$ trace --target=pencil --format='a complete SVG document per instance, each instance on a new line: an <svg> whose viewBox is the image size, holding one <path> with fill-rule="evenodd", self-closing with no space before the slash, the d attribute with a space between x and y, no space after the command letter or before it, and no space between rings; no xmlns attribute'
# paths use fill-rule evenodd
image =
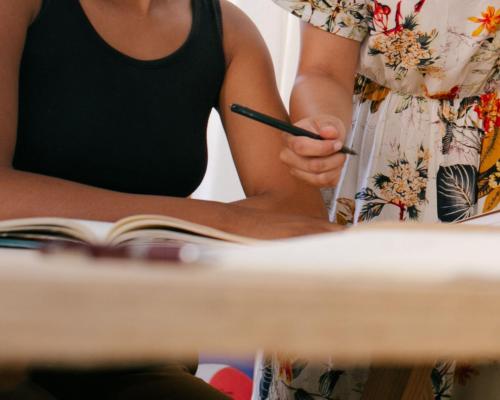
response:
<svg viewBox="0 0 500 400"><path fill-rule="evenodd" d="M236 104L231 104L231 111L259 122L296 136L306 137L318 140L324 140L324 138L319 135L304 129L300 128L289 123L264 114L243 106ZM358 155L355 151L345 146L344 146L338 151L345 154Z"/></svg>

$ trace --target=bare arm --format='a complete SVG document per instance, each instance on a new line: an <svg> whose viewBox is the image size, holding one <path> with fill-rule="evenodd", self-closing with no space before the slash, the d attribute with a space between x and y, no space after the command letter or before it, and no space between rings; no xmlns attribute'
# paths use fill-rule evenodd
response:
<svg viewBox="0 0 500 400"><path fill-rule="evenodd" d="M125 194L97 188L46 176L17 171L12 168L12 159L16 141L19 70L21 57L27 30L40 5L39 0L1 0L0 5L0 202L0 219L46 215L112 221L128 215L140 213L154 213L171 215L236 233L265 238L279 237L323 231L329 229L323 222L304 218L272 215L238 206L218 203L167 197Z"/></svg>
<svg viewBox="0 0 500 400"><path fill-rule="evenodd" d="M358 61L359 43L355 41L337 36L303 23L302 30L302 38L301 57L297 76L291 99L291 111L293 121L300 120L312 115L336 115L344 127L350 127L352 118L352 99L356 66Z"/></svg>
<svg viewBox="0 0 500 400"><path fill-rule="evenodd" d="M282 212L298 213L305 215L324 217L326 212L319 191L291 176L286 166L279 161L279 154L285 148L281 132L230 112L231 103L238 103L264 112L284 120L289 119L277 89L272 62L266 46L258 31L249 18L233 5L223 1L224 29L224 44L226 51L227 73L220 100L220 111L226 129L234 160L246 194L248 198L239 204Z"/></svg>
<svg viewBox="0 0 500 400"><path fill-rule="evenodd" d="M301 55L298 72L291 99L291 112L292 120L302 127L318 133L328 140L322 142L304 138L287 137L287 148L282 154L282 159L291 169L294 175L315 186L334 186L337 182L346 156L337 152L342 145L347 131L351 127L352 113L352 100L355 74L360 45L356 41L343 38L316 28L308 24L302 24L302 42Z"/></svg>

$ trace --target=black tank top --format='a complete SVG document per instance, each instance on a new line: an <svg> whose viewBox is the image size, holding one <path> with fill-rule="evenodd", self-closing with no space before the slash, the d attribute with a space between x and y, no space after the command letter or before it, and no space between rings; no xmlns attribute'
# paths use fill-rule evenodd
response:
<svg viewBox="0 0 500 400"><path fill-rule="evenodd" d="M17 169L56 177L122 192L186 197L195 190L205 174L207 160L206 129L210 110L217 105L225 70L219 0L192 0L192 27L188 38L178 50L163 59L151 61L141 61L124 55L105 42L93 28L78 0L45 0L39 16L29 29L20 70L19 117L16 149L12 166Z"/></svg>

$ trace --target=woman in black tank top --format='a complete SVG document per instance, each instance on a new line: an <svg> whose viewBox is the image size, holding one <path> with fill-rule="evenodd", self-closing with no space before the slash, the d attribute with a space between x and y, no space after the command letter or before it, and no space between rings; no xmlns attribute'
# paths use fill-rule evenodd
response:
<svg viewBox="0 0 500 400"><path fill-rule="evenodd" d="M112 221L131 214L148 213L168 214L235 233L264 238L283 237L332 229L323 219L325 215L319 191L297 182L279 160L283 140L276 131L228 112L230 104L236 102L265 111L279 118L287 118L277 91L272 66L264 44L255 27L243 13L226 0L12 0L1 0L0 7L0 171L1 219L43 215ZM206 130L209 113L214 108L218 109L225 127L233 156L247 198L238 203L224 204L187 199L203 179L207 164Z"/></svg>
<svg viewBox="0 0 500 400"><path fill-rule="evenodd" d="M279 161L281 138L275 131L231 114L227 109L233 101L259 109L283 119L286 114L277 92L271 63L262 40L246 16L224 0L75 0L1 0L0 5L0 123L0 219L34 216L55 216L112 221L131 214L148 213L168 214L235 233L262 238L283 237L334 229L324 220L325 214L319 192L296 181ZM225 397L190 376L184 367L175 364L158 369L76 373L38 373L33 379L58 399L158 399L217 399ZM247 199L231 204L192 200L188 198L202 180L207 164L206 131L208 117L212 108L219 109Z"/></svg>

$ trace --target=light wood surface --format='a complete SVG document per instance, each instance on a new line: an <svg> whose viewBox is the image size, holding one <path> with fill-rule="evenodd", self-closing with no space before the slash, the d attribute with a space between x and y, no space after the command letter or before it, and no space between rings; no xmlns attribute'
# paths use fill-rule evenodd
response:
<svg viewBox="0 0 500 400"><path fill-rule="evenodd" d="M258 273L247 269L243 271L223 271L213 267L200 266L180 267L161 265L149 267L135 263L109 262L97 263L75 258L39 258L33 253L2 251L0 255L0 365L13 365L48 363L78 365L155 361L171 357L191 355L198 350L230 355L249 355L257 349L293 352L320 359L328 353L343 363L411 364L415 363L430 364L436 359L482 360L500 357L500 282L490 281L420 282L368 281L360 277L349 279L344 276L309 274Z"/></svg>

